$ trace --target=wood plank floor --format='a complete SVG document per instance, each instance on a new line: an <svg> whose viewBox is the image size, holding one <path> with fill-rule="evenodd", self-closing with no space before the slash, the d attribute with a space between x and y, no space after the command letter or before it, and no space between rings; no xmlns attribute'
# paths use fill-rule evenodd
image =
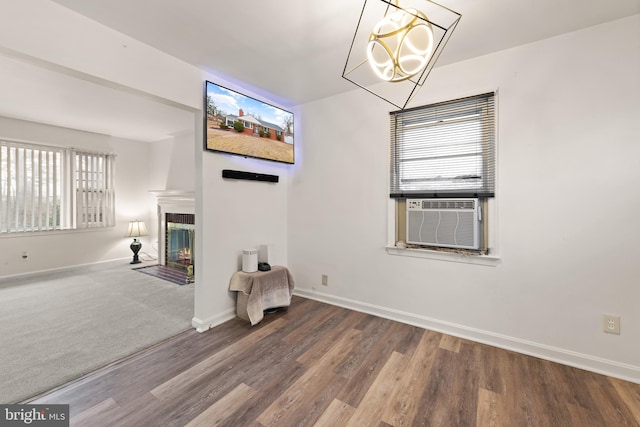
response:
<svg viewBox="0 0 640 427"><path fill-rule="evenodd" d="M247 322L235 319L202 334L190 331L41 397L31 403L70 403L71 425L90 426L397 426L640 426L640 385L627 382L310 300L294 297L289 311L270 314L258 325L251 327Z"/></svg>

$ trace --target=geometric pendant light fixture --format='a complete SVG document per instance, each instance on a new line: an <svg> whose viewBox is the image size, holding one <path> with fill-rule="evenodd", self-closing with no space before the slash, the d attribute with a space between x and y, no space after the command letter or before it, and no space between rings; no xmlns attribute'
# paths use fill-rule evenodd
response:
<svg viewBox="0 0 640 427"><path fill-rule="evenodd" d="M403 110L422 86L461 18L460 14L429 0L365 0L363 8L354 36L342 77Z"/></svg>

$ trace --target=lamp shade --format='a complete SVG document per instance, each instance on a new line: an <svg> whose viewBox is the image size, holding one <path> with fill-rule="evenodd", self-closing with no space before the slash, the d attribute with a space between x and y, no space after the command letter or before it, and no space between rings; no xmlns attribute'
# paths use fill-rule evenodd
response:
<svg viewBox="0 0 640 427"><path fill-rule="evenodd" d="M403 110L413 98L424 83L461 18L460 14L429 0L365 0L342 76L347 80Z"/></svg>
<svg viewBox="0 0 640 427"><path fill-rule="evenodd" d="M145 236L149 235L148 231L145 225L144 221L134 220L136 221L130 221L128 227L128 232L127 237L136 237Z"/></svg>

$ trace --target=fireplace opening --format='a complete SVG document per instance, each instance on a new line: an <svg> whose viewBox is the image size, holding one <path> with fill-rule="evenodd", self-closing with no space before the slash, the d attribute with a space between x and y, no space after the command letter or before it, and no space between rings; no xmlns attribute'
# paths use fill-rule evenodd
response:
<svg viewBox="0 0 640 427"><path fill-rule="evenodd" d="M167 266L184 270L187 272L187 276L193 277L194 250L195 230L195 214L166 213L165 263Z"/></svg>

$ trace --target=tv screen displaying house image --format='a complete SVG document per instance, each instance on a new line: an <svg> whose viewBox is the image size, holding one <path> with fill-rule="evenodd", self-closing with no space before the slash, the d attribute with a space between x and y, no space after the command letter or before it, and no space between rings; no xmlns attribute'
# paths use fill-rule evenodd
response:
<svg viewBox="0 0 640 427"><path fill-rule="evenodd" d="M294 163L294 117L292 113L211 82L206 81L205 96L206 117L205 148L208 150L245 156L292 164Z"/></svg>

